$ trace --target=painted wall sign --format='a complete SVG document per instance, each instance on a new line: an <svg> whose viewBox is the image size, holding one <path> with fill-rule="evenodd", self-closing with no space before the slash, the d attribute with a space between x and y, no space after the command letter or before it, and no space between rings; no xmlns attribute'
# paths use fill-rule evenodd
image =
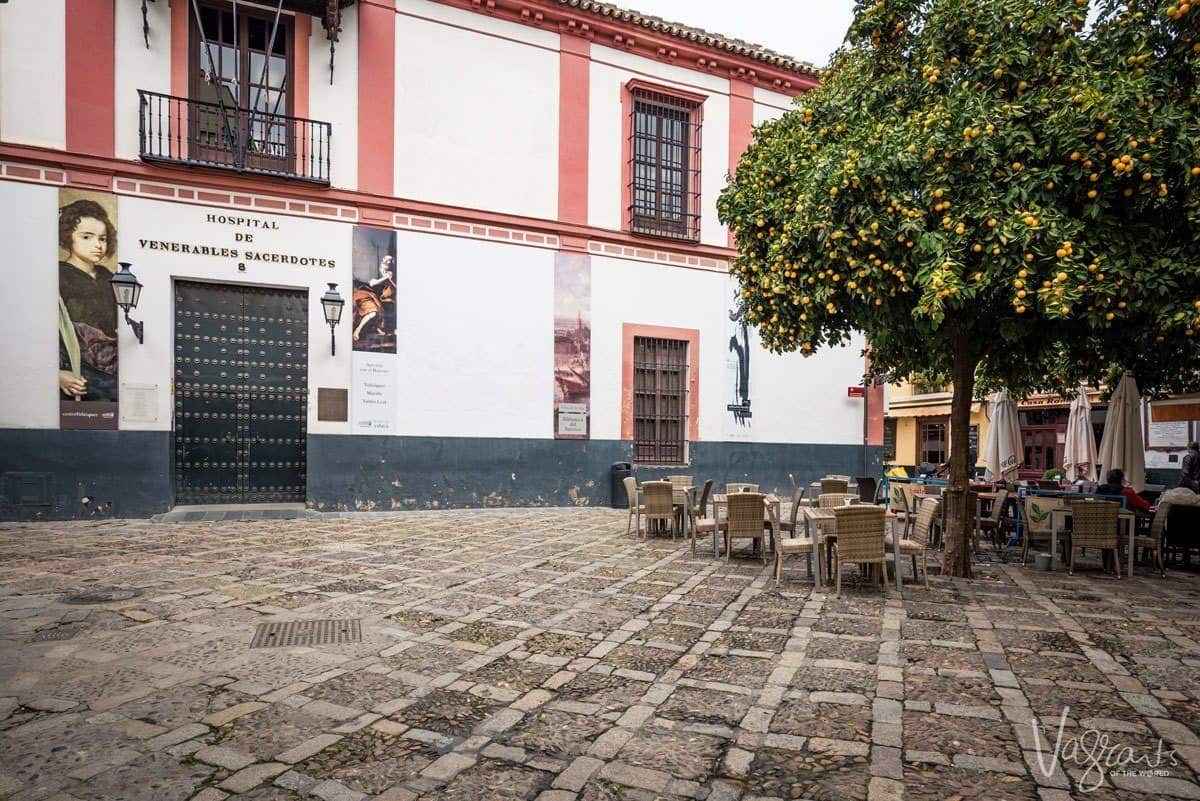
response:
<svg viewBox="0 0 1200 801"><path fill-rule="evenodd" d="M116 271L117 209L115 197L111 194L62 189L59 193L58 258L58 293L56 313L59 333L59 360L57 376L60 404L60 428L65 429L118 429L118 370L117 305L109 280Z"/></svg>
<svg viewBox="0 0 1200 801"><path fill-rule="evenodd" d="M397 342L396 270L397 243L396 231L359 226L355 226L353 236L353 311L352 315L353 335L353 349L357 351L395 354Z"/></svg>
<svg viewBox="0 0 1200 801"><path fill-rule="evenodd" d="M211 257L244 263L278 264L303 267L334 268L338 265L336 259L288 252L290 241L277 218L262 218L235 216L206 212L198 208L194 212L200 216L197 222L214 228L198 229L196 239L185 241L141 237L136 240L142 250ZM199 239L210 235L221 237L221 241Z"/></svg>
<svg viewBox="0 0 1200 801"><path fill-rule="evenodd" d="M591 263L589 255L558 252L555 261L553 333L554 342L554 429L556 438L585 439L590 435L591 345Z"/></svg>
<svg viewBox="0 0 1200 801"><path fill-rule="evenodd" d="M731 276L729 280L729 302L725 324L728 338L725 367L725 379L727 398L724 432L728 440L750 440L752 436L752 422L750 378L751 333L743 314L741 290L736 278Z"/></svg>

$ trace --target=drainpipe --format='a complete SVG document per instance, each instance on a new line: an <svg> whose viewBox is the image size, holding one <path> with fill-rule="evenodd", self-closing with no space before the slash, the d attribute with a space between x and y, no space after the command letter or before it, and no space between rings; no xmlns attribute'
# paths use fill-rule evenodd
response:
<svg viewBox="0 0 1200 801"><path fill-rule="evenodd" d="M869 442L869 408L871 381L865 376L863 382L864 387L863 398L863 423L861 469L860 476L867 476L871 474L868 472L869 458L868 454Z"/></svg>

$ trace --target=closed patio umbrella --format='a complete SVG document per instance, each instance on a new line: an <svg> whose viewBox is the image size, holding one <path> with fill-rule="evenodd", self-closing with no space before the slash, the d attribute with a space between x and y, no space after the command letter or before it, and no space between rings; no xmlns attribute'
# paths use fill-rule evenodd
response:
<svg viewBox="0 0 1200 801"><path fill-rule="evenodd" d="M989 407L990 423L982 456L986 463L985 478L990 481L1001 479L1008 481L1015 480L1021 461L1021 446L1020 431L1016 406L1005 390L999 390L993 395Z"/></svg>
<svg viewBox="0 0 1200 801"><path fill-rule="evenodd" d="M1101 467L1100 477L1103 481L1111 469L1122 469L1126 479L1135 491L1140 492L1145 488L1145 461L1139 392L1132 374L1126 372L1110 399L1105 425L1098 456Z"/></svg>
<svg viewBox="0 0 1200 801"><path fill-rule="evenodd" d="M1097 462L1097 450L1091 422L1091 405L1085 388L1081 385L1078 395L1071 403L1066 434L1064 453L1064 468L1068 481L1084 480L1095 481L1095 466Z"/></svg>

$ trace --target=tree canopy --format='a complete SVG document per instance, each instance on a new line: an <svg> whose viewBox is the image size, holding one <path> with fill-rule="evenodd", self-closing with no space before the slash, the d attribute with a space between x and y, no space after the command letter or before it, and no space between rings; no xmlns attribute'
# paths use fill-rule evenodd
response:
<svg viewBox="0 0 1200 801"><path fill-rule="evenodd" d="M815 88L782 117L760 126L718 202L719 214L736 234L738 254L732 269L741 283L748 317L769 349L805 351L846 342L854 330L867 334L874 369L900 378L927 372L953 376L956 394L953 430L964 429L974 388L1004 385L1016 394L1101 382L1122 369L1133 369L1146 391L1179 390L1194 382L1200 362L1200 121L1197 117L1200 13L1186 2L1054 0L883 0L859 3L845 42ZM965 430L951 457L965 464Z"/></svg>
<svg viewBox="0 0 1200 801"><path fill-rule="evenodd" d="M735 231L740 254L733 268L743 286L749 316L769 349L806 351L845 341L854 329L868 333L875 365L894 374L952 371L953 351L948 333L960 332L983 361L979 377L1019 392L1100 380L1111 366L1139 368L1142 385L1175 389L1195 371L1200 317L1200 260L1196 240L1200 198L1200 130L1196 111L1200 10L1164 2L1103 3L1089 26L1087 3L1069 0L891 0L860 5L846 39L817 88L800 98L797 109L759 127L719 205L720 215Z"/></svg>

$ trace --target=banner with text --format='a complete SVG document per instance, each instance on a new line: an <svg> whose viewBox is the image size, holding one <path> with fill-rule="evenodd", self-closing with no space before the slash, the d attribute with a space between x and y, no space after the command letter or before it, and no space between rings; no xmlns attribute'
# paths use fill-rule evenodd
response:
<svg viewBox="0 0 1200 801"><path fill-rule="evenodd" d="M555 264L553 323L554 327L554 430L556 439L587 439L590 434L590 361L591 332L590 323L590 257L585 254L558 252Z"/></svg>
<svg viewBox="0 0 1200 801"><path fill-rule="evenodd" d="M110 280L117 269L117 202L112 194L65 189L59 191L57 320L59 333L59 358L58 383L60 406L60 428L65 429L118 429L118 311Z"/></svg>

